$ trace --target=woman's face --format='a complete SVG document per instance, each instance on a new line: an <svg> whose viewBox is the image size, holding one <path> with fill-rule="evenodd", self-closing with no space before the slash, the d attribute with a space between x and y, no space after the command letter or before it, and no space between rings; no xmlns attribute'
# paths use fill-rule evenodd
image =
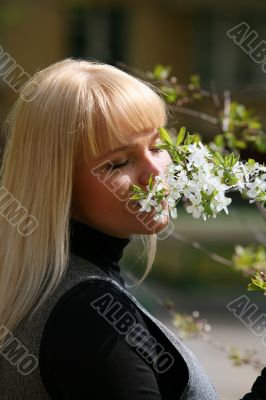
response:
<svg viewBox="0 0 266 400"><path fill-rule="evenodd" d="M125 144L126 148L122 150L105 148L103 154L95 160L77 165L74 181L72 199L72 217L107 234L125 239L132 234L149 234L158 233L168 225L170 219L166 216L162 222L154 221L155 210L148 212L138 212L140 207L136 201L128 200L132 193L129 189L133 183L146 190L150 174L156 176L163 172L172 160L166 150L155 149L154 145L160 142L160 134L156 131L150 131L125 136Z"/></svg>

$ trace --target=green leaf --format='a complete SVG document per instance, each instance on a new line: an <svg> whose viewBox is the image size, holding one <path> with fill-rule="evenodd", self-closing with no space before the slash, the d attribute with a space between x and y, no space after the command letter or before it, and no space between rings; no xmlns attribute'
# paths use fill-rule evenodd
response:
<svg viewBox="0 0 266 400"><path fill-rule="evenodd" d="M165 128L159 128L158 130L160 134L162 140L163 140L168 143L168 144L173 145L173 143L172 139Z"/></svg>
<svg viewBox="0 0 266 400"><path fill-rule="evenodd" d="M201 134L195 133L194 134L194 140L193 138L194 143L200 143L198 142L202 141L202 139L200 135Z"/></svg>
<svg viewBox="0 0 266 400"><path fill-rule="evenodd" d="M172 66L164 66L160 64L159 64L157 65L156 65L153 71L153 72L155 79L166 80L168 78L171 71Z"/></svg>
<svg viewBox="0 0 266 400"><path fill-rule="evenodd" d="M255 278L251 278L251 283L249 283L248 288L248 290L252 290L252 291L256 290L260 290L266 292L266 283L257 272L255 275Z"/></svg>
<svg viewBox="0 0 266 400"><path fill-rule="evenodd" d="M223 165L224 161L224 160L220 153L219 152L215 152L214 155L215 159L216 158L220 165Z"/></svg>
<svg viewBox="0 0 266 400"><path fill-rule="evenodd" d="M256 162L254 159L249 158L247 164L251 166L254 166Z"/></svg>
<svg viewBox="0 0 266 400"><path fill-rule="evenodd" d="M136 194L132 196L129 198L132 200L139 200L140 199L140 195L138 194Z"/></svg>
<svg viewBox="0 0 266 400"><path fill-rule="evenodd" d="M180 157L176 152L175 154L171 156L172 161L176 162L176 163L180 164L182 161Z"/></svg>
<svg viewBox="0 0 266 400"><path fill-rule="evenodd" d="M194 137L195 136L188 133L186 138L184 142L185 145L189 145L192 144Z"/></svg>
<svg viewBox="0 0 266 400"><path fill-rule="evenodd" d="M262 127L261 123L255 120L253 120L249 122L249 128L252 129L261 129Z"/></svg>
<svg viewBox="0 0 266 400"><path fill-rule="evenodd" d="M266 152L266 135L264 134L262 135L261 135L257 137L256 138L255 144L256 148L259 152L264 153Z"/></svg>
<svg viewBox="0 0 266 400"><path fill-rule="evenodd" d="M151 174L149 178L149 183L148 184L150 192L152 190L153 182L153 177L152 179L153 174Z"/></svg>
<svg viewBox="0 0 266 400"><path fill-rule="evenodd" d="M143 192L142 188L139 187L139 186L132 184L131 187L133 190L134 191L139 192Z"/></svg>
<svg viewBox="0 0 266 400"><path fill-rule="evenodd" d="M190 80L189 89L193 90L194 89L200 89L200 76L197 74L195 74L190 76Z"/></svg>
<svg viewBox="0 0 266 400"><path fill-rule="evenodd" d="M185 137L186 132L186 128L185 127L181 127L177 137L176 144L174 145L178 146L182 143Z"/></svg>
<svg viewBox="0 0 266 400"><path fill-rule="evenodd" d="M236 147L242 149L246 149L247 147L247 143L245 141L241 140L235 140L234 144L235 144Z"/></svg>
<svg viewBox="0 0 266 400"><path fill-rule="evenodd" d="M165 97L167 102L171 104L175 102L177 98L177 94L176 89L168 86L161 86L160 89L162 93Z"/></svg>
<svg viewBox="0 0 266 400"><path fill-rule="evenodd" d="M249 291L258 291L259 290L258 286L252 283L249 283L247 289Z"/></svg>
<svg viewBox="0 0 266 400"><path fill-rule="evenodd" d="M224 147L225 143L224 142L224 138L222 134L219 134L214 137L214 142L216 145L216 146L220 147Z"/></svg>

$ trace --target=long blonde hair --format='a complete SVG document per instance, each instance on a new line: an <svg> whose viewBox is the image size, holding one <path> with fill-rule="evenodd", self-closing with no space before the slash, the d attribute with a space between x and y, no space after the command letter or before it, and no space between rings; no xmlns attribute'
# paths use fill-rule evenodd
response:
<svg viewBox="0 0 266 400"><path fill-rule="evenodd" d="M94 61L76 60L69 58L58 62L36 73L26 84L6 119L2 132L3 150L0 173L0 264L0 325L12 330L25 315L36 310L59 283L66 269L69 257L69 244L72 190L75 167L80 149L84 157L96 157L101 153L103 141L113 147L123 139L121 120L134 132L166 125L166 111L164 103L151 86L115 67ZM148 254L147 265L143 280L151 268L156 252L156 234L144 235Z"/></svg>

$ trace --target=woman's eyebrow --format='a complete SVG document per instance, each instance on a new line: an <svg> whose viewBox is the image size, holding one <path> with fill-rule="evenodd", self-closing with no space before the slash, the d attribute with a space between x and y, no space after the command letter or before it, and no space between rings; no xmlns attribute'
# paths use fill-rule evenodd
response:
<svg viewBox="0 0 266 400"><path fill-rule="evenodd" d="M100 158L104 158L113 154L117 152L123 151L129 149L136 148L140 145L136 143L135 144L125 145L112 150L113 151L111 151ZM159 133L157 130L151 137L152 141L153 140L161 135Z"/></svg>

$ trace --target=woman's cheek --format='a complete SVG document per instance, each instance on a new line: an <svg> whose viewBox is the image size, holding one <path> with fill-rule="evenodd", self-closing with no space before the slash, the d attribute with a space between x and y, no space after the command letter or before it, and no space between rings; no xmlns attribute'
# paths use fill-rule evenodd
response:
<svg viewBox="0 0 266 400"><path fill-rule="evenodd" d="M105 189L110 193L106 195L108 196L107 197L112 195L114 197L118 200L123 202L127 200L130 194L130 190L131 182L129 176L121 176L109 182L109 186Z"/></svg>
<svg viewBox="0 0 266 400"><path fill-rule="evenodd" d="M160 154L160 155L157 159L157 165L160 166L161 171L160 175L163 171L165 171L170 162L172 161L170 156L168 152L164 151L164 152Z"/></svg>
<svg viewBox="0 0 266 400"><path fill-rule="evenodd" d="M165 151L165 155L164 153L166 163L169 164L172 160L169 153L167 152L169 151Z"/></svg>

